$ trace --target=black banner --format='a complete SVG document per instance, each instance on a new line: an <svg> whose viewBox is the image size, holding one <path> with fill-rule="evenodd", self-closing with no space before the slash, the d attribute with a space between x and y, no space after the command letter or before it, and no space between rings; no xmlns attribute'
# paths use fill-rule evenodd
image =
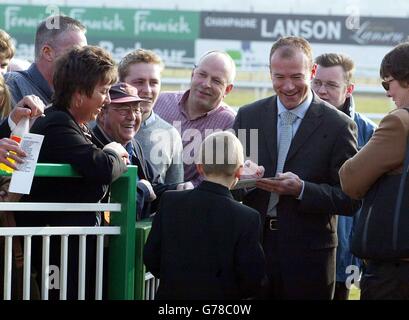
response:
<svg viewBox="0 0 409 320"><path fill-rule="evenodd" d="M274 41L283 36L295 35L303 37L312 43L322 43L387 46L393 46L408 39L409 31L409 18L396 18L349 16L296 15L280 14L255 14L224 12L201 12L201 18L200 39L219 39L261 41Z"/></svg>

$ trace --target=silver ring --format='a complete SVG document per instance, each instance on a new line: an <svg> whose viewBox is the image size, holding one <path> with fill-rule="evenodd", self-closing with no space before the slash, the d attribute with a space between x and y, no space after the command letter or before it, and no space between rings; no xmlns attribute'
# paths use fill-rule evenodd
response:
<svg viewBox="0 0 409 320"><path fill-rule="evenodd" d="M8 158L10 156L10 152L8 150L5 155L5 158Z"/></svg>

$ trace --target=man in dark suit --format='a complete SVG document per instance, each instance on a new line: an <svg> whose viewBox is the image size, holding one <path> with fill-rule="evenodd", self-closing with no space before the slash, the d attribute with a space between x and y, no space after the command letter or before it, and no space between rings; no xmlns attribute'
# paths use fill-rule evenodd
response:
<svg viewBox="0 0 409 320"><path fill-rule="evenodd" d="M245 130L248 142L251 132L257 132L258 143L256 153L250 155L253 161L265 167L265 177L278 176L276 180L262 179L257 182L255 189L249 190L243 199L244 203L258 210L261 216L264 228L263 243L267 261L267 271L270 282L265 293L265 298L292 299L331 299L334 291L335 275L335 251L337 244L337 237L336 233L337 221L335 214L354 214L357 205L340 190L338 171L343 162L356 153L356 129L353 121L330 105L314 95L310 88L310 80L316 71L312 59L312 49L307 41L298 37L287 37L280 39L273 44L270 54L270 71L274 90L278 95L260 100L239 109L234 128L240 137ZM292 122L284 123L284 115L292 117ZM251 148L248 144L245 153L249 154Z"/></svg>
<svg viewBox="0 0 409 320"><path fill-rule="evenodd" d="M260 242L260 221L258 212L235 201L229 190L235 185L243 167L243 150L239 140L230 132L217 132L207 137L202 144L200 152L200 162L197 166L199 173L206 178L196 189L185 191L169 191L164 193L144 250L144 262L150 272L161 279L156 298L161 299L237 299L255 296L259 291L261 282L264 277L264 256Z"/></svg>

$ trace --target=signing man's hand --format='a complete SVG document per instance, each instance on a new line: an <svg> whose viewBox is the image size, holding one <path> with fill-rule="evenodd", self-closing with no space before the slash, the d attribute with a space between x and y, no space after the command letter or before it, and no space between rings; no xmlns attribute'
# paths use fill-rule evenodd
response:
<svg viewBox="0 0 409 320"><path fill-rule="evenodd" d="M291 195L295 197L299 197L302 190L302 180L295 174L291 172L281 173L277 174L277 179L272 180L268 179L261 179L256 182L256 187L265 190L265 191L278 193L280 195Z"/></svg>

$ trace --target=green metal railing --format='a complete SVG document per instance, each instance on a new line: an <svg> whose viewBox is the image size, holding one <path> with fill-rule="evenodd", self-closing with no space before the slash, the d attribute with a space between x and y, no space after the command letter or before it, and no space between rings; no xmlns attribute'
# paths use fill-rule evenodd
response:
<svg viewBox="0 0 409 320"><path fill-rule="evenodd" d="M151 228L151 219L145 219L147 220L136 221L136 232L135 236L136 240L135 242L136 244L136 252L141 254L136 254L135 259L135 300L145 300L145 279L146 269L143 262L143 248L146 241Z"/></svg>
<svg viewBox="0 0 409 320"><path fill-rule="evenodd" d="M124 299L129 300L134 299L135 273L135 232L136 210L136 196L137 170L137 166L128 166L128 171L112 184L111 191L111 202L116 203L121 203L122 207L121 213L115 213L111 215L110 225L121 226L121 235L110 238L109 251L109 266L108 299ZM142 251L137 253L142 255Z"/></svg>
<svg viewBox="0 0 409 320"><path fill-rule="evenodd" d="M111 214L110 224L114 226L119 226L121 231L120 235L112 236L109 240L109 259L108 282L108 299L118 299L131 300L135 298L135 236L136 202L137 166L128 166L128 171L115 181L111 187L111 194L110 203L121 203L121 212ZM81 177L69 164L37 164L35 173L35 177L50 177L69 178ZM142 257L142 252L138 247L138 256ZM9 175L1 171L0 175Z"/></svg>

